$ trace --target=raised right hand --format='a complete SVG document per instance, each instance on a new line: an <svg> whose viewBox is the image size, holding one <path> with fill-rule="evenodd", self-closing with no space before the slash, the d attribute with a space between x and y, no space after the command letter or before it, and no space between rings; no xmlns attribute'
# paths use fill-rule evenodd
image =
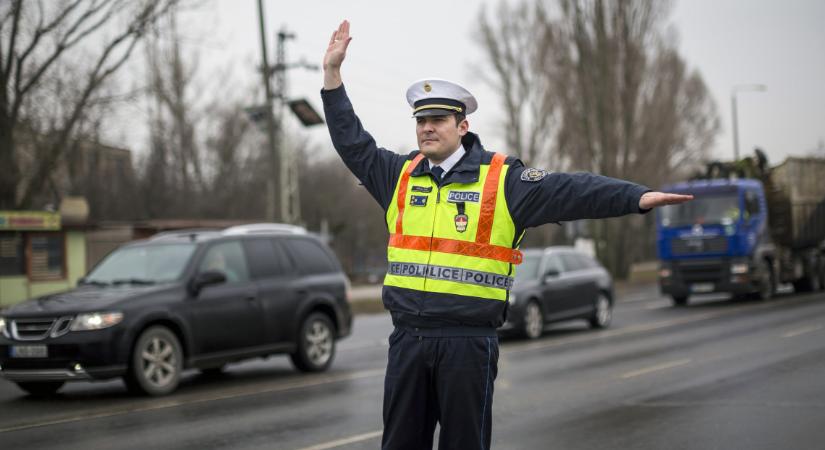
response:
<svg viewBox="0 0 825 450"><path fill-rule="evenodd" d="M349 35L350 23L345 19L339 26L337 30L332 33L323 61L323 66L325 71L332 70L338 70L344 61L349 43L352 39Z"/></svg>

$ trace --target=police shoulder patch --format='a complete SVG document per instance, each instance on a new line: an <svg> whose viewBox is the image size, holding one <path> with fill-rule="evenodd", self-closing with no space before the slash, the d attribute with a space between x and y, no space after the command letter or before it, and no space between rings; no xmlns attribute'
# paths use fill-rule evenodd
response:
<svg viewBox="0 0 825 450"><path fill-rule="evenodd" d="M522 172L520 177L521 181L530 182L536 182L541 180L549 174L547 170L532 168L527 168Z"/></svg>

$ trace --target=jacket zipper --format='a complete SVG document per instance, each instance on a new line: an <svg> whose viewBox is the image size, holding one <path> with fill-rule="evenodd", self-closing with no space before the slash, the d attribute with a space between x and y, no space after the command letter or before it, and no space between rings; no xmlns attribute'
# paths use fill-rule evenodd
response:
<svg viewBox="0 0 825 450"><path fill-rule="evenodd" d="M440 207L440 191L442 186L436 184L436 189L437 194L436 199L436 206L433 218L433 221L431 229L431 243L434 238L435 231L435 227L437 222L437 218ZM429 273L426 273L424 280L424 287L425 293L427 290L427 285L429 278ZM432 248L428 254L427 267L431 267L430 266L432 255Z"/></svg>

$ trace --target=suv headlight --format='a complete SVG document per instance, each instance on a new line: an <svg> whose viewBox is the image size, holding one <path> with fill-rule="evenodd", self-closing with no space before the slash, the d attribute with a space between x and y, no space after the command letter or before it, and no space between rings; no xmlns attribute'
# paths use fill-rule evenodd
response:
<svg viewBox="0 0 825 450"><path fill-rule="evenodd" d="M97 330L107 328L115 325L121 322L123 318L123 314L119 312L111 312L107 313L90 313L80 314L76 317L71 326L71 331L76 331Z"/></svg>

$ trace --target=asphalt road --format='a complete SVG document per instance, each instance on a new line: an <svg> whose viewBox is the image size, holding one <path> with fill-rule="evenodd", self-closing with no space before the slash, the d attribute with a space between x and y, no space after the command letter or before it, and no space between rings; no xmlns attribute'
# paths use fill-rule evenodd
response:
<svg viewBox="0 0 825 450"><path fill-rule="evenodd" d="M673 308L651 288L620 297L611 329L595 332L576 322L558 326L537 341L503 340L494 403L493 449L825 449L825 294L784 294L769 302L720 300L718 296L701 299L684 308ZM178 392L158 399L131 397L120 382L68 384L57 398L42 400L27 397L12 384L0 380L0 449L76 448L81 449L377 449L380 445L382 384L390 324L387 314L357 316L353 336L340 342L338 356L330 372L308 376L295 373L284 356L230 366L225 374L212 378L188 372Z"/></svg>

